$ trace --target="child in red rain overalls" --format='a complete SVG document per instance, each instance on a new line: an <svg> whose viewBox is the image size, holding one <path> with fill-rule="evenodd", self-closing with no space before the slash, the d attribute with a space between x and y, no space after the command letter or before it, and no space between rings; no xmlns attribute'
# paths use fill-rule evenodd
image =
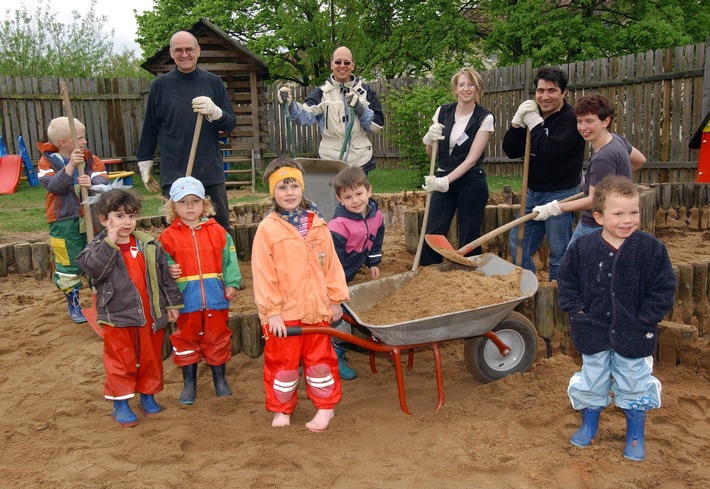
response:
<svg viewBox="0 0 710 489"><path fill-rule="evenodd" d="M177 329L171 336L174 363L182 368L184 387L179 399L182 404L193 405L196 395L197 363L203 358L211 367L216 396L232 396L225 374L225 364L231 357L231 332L228 328L229 301L234 297L241 284L241 275L238 265L235 246L231 237L214 219L207 217L215 213L212 206L206 198L203 183L192 177L182 177L173 182L170 191L170 199L163 208L170 224L159 237L160 243L176 264L170 266L171 273L183 293L185 306L177 322Z"/></svg>
<svg viewBox="0 0 710 489"><path fill-rule="evenodd" d="M302 361L308 395L317 409L317 414L305 426L315 432L326 430L334 413L334 408L341 398L341 386L337 358L327 334L308 334L287 337L287 326L328 326L342 317L341 303L349 298L345 275L335 250L330 232L314 206L304 198L303 168L289 157L279 157L271 162L264 173L264 181L268 183L275 208L260 222L252 247L252 270L255 299L266 339L264 355L264 380L267 409L274 413L272 427L288 426L297 402L297 387L300 376L299 367Z"/></svg>

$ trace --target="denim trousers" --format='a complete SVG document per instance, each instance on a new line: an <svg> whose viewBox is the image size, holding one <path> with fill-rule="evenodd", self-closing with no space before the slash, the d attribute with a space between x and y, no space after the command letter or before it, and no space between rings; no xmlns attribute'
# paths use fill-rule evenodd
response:
<svg viewBox="0 0 710 489"><path fill-rule="evenodd" d="M574 218L574 213L563 213L557 216L551 217L544 221L530 220L524 224L524 230L522 267L535 272L536 268L532 257L537 251L545 235L550 248L549 263L550 272L549 281L556 280L557 273L565 251L571 238ZM561 200L579 193L579 187L574 187L557 191L536 191L532 189L528 189L526 201L526 214L530 214L535 206L546 204L554 200ZM509 239L510 251L513 263L516 264L518 243L518 227L510 230Z"/></svg>

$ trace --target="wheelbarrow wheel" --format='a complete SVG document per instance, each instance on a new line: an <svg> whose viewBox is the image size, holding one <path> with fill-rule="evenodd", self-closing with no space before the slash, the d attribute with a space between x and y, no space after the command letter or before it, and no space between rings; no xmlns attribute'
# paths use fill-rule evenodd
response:
<svg viewBox="0 0 710 489"><path fill-rule="evenodd" d="M533 324L523 314L512 312L492 330L511 350L509 355L502 356L497 346L487 337L481 336L466 339L464 343L464 360L467 368L474 377L484 383L493 382L515 372L525 372L531 367L537 356L537 333Z"/></svg>

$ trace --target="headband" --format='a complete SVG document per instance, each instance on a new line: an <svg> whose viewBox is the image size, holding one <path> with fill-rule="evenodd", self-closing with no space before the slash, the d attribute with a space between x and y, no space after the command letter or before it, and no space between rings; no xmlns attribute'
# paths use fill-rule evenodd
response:
<svg viewBox="0 0 710 489"><path fill-rule="evenodd" d="M268 179L269 183L269 190L272 197L274 196L274 190L278 182L290 178L295 180L299 182L303 190L305 190L305 187L302 173L299 169L292 167L281 167L272 174Z"/></svg>

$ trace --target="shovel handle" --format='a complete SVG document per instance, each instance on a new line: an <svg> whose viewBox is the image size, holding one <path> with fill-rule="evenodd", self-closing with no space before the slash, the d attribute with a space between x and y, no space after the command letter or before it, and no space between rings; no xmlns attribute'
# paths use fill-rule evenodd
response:
<svg viewBox="0 0 710 489"><path fill-rule="evenodd" d="M67 116L73 143L75 149L79 148L77 133L75 125L73 113L65 81L61 80L59 83L60 87L60 91ZM87 238L87 242L92 242L94 238L93 226L93 222L91 214L90 205L85 203L88 198L88 190L84 187L80 187L81 199L83 203L85 223ZM82 162L78 167L78 172L81 177L85 174L84 163Z"/></svg>
<svg viewBox="0 0 710 489"><path fill-rule="evenodd" d="M424 214L418 243L413 264L412 271L416 271L419 265L425 237L426 228L427 224L432 192L428 192L426 198ZM434 176L438 149L438 140L436 144L432 145L429 176Z"/></svg>
<svg viewBox="0 0 710 489"><path fill-rule="evenodd" d="M531 212L531 213L518 218L500 227L495 229L471 242L456 251L457 254L464 255L501 234L515 227L525 223L535 218L540 213L536 212ZM560 201L562 203L572 201L584 197L584 192L579 193L574 195Z"/></svg>
<svg viewBox="0 0 710 489"><path fill-rule="evenodd" d="M195 127L193 137L192 143L188 160L186 172L186 177L191 176L200 134L204 116L202 113L198 113Z"/></svg>

